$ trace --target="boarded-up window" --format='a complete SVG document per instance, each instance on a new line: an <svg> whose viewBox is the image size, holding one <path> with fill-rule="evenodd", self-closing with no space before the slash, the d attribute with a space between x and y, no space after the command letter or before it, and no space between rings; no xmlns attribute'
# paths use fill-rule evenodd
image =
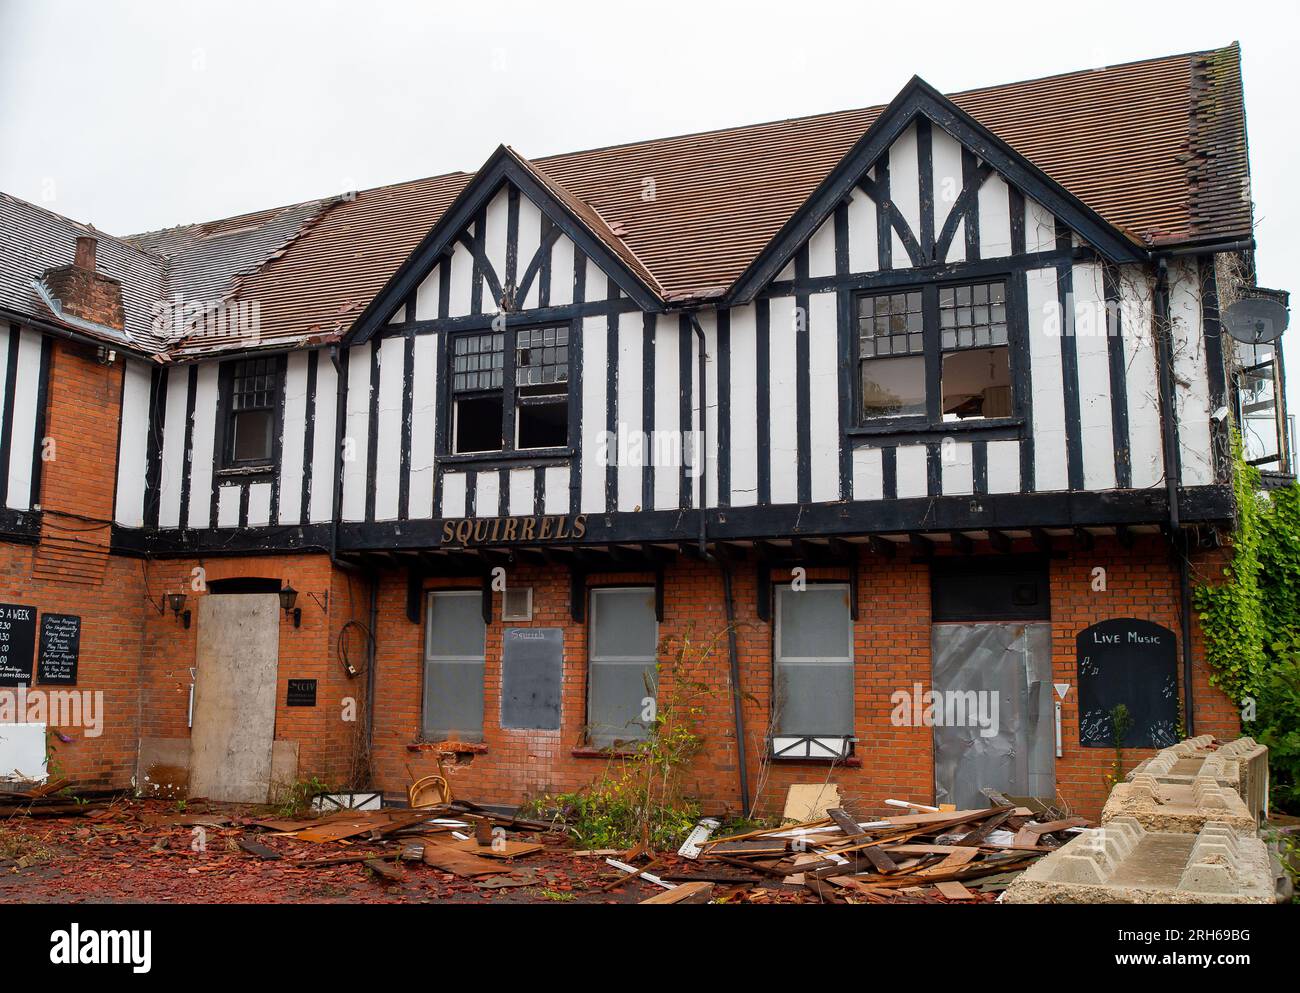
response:
<svg viewBox="0 0 1300 993"><path fill-rule="evenodd" d="M465 591L430 592L428 599L425 652L423 731L427 738L450 738L472 741L481 740L483 729L483 688L486 626L483 619L481 593Z"/></svg>
<svg viewBox="0 0 1300 993"><path fill-rule="evenodd" d="M845 584L811 584L799 592L785 585L777 588L777 619L775 637L775 727L781 736L848 736L854 733L854 678L849 589Z"/></svg>
<svg viewBox="0 0 1300 993"><path fill-rule="evenodd" d="M648 700L656 696L657 627L653 587L592 589L589 637L588 742L597 747L606 747L621 742L643 740L648 734L650 722L644 721Z"/></svg>

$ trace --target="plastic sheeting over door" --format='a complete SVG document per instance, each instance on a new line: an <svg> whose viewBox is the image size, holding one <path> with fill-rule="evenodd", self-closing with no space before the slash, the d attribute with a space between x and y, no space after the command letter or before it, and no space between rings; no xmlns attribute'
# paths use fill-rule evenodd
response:
<svg viewBox="0 0 1300 993"><path fill-rule="evenodd" d="M975 623L971 624L935 624L932 629L932 674L936 801L967 809L985 806L989 800L979 791L989 787L1012 795L1055 796L1054 757L1055 744L1050 623Z"/></svg>

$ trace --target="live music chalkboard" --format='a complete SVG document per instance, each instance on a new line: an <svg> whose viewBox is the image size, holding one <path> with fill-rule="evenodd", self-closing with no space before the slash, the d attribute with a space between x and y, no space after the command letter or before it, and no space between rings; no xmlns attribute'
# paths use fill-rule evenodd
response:
<svg viewBox="0 0 1300 993"><path fill-rule="evenodd" d="M45 684L77 685L81 628L81 616L45 613L41 617L39 647L37 659L37 682Z"/></svg>
<svg viewBox="0 0 1300 993"><path fill-rule="evenodd" d="M36 634L36 607L0 603L0 686L15 687L21 685L31 685Z"/></svg>
<svg viewBox="0 0 1300 993"><path fill-rule="evenodd" d="M1121 703L1127 707L1131 724L1121 743L1125 748L1163 748L1176 744L1178 723L1177 655L1175 633L1157 624L1139 619L1111 619L1083 630L1076 638L1081 744L1088 747L1114 747L1112 709Z"/></svg>
<svg viewBox="0 0 1300 993"><path fill-rule="evenodd" d="M503 637L501 727L512 729L556 730L560 729L563 668L563 633L561 629L523 628L506 628Z"/></svg>

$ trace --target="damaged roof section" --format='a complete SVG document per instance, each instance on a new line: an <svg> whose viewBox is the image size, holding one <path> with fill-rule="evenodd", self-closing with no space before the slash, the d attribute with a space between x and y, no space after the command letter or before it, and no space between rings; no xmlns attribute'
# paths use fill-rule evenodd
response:
<svg viewBox="0 0 1300 993"><path fill-rule="evenodd" d="M0 192L0 311L56 326L105 344L149 355L164 349L165 343L153 330L153 306L164 294L167 281L167 262L162 257L35 205ZM46 277L77 262L77 239L90 237L98 240L94 260L97 274L120 283L121 303L118 322L98 321L80 317L63 307L58 282Z"/></svg>

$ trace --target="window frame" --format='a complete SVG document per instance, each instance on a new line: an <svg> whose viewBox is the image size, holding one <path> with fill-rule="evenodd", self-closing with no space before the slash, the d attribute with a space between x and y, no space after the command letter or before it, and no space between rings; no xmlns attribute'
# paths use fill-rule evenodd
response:
<svg viewBox="0 0 1300 993"><path fill-rule="evenodd" d="M461 739L478 744L485 740L486 702L485 698L486 664L488 645L488 623L482 620L481 606L483 593L481 589L462 587L424 589L423 631L421 646L421 668L420 735L422 740L440 740L455 731ZM428 681L430 664L448 663L477 663L480 669L481 696L477 730L429 728ZM449 596L472 597L480 607L479 619L483 622L483 654L481 658L471 658L467 656L433 656L430 652L430 642L432 635L431 619L433 602L436 596Z"/></svg>
<svg viewBox="0 0 1300 993"><path fill-rule="evenodd" d="M853 415L845 432L850 436L889 437L904 435L926 436L952 434L1016 438L1025 424L1028 355L1018 294L1021 285L1011 269L932 281L863 288L849 293L850 324L848 345ZM942 375L944 354L940 321L940 291L946 288L1002 282L1005 287L1008 369L1011 394L1011 415L944 421L942 413ZM873 419L865 418L862 378L862 355L860 329L861 301L866 298L918 292L922 298L922 352L908 354L924 358L926 414Z"/></svg>
<svg viewBox="0 0 1300 993"><path fill-rule="evenodd" d="M654 584L620 583L621 584L591 586L587 588L586 635L586 668L584 712L584 736L588 744L598 749L617 749L621 744L634 746L646 740L649 733L648 728L644 735L621 737L610 743L599 743L594 740L592 731L597 725L593 723L591 708L592 703L593 663L638 665L642 663L638 657L628 656L614 656L597 658L594 651L594 632L597 600L600 595L615 592L646 592L654 602L655 588ZM654 647L651 662L656 672L655 695L658 700L658 677L660 622L651 609L655 627Z"/></svg>
<svg viewBox="0 0 1300 993"><path fill-rule="evenodd" d="M771 681L771 703L774 704L778 685L778 667L782 658L780 654L782 626L781 598L785 595L800 595L784 583L772 583L772 633L770 663ZM843 591L846 599L848 639L847 656L851 687L856 691L856 623L853 618L852 604L853 584L847 580L809 580L807 588L837 588ZM856 704L852 708L852 727L844 734L808 730L786 731L773 720L769 735L769 743L779 739L801 738L824 739L846 737L850 740L844 758L852 754L853 743L856 739L856 729L858 714ZM790 659L805 660L818 657L791 655Z"/></svg>
<svg viewBox="0 0 1300 993"><path fill-rule="evenodd" d="M220 362L218 376L218 412L217 425L219 446L215 459L217 473L229 475L258 475L275 473L279 463L283 426L286 355L281 354L272 356L247 355ZM236 459L234 455L235 429L238 413L234 409L234 383L241 363L269 361L274 382L272 402L268 408L245 408L270 411L272 423L270 451L266 457L255 459Z"/></svg>
<svg viewBox="0 0 1300 993"><path fill-rule="evenodd" d="M507 326L498 331L490 326L452 331L443 336L441 359L446 372L445 387L440 393L444 416L439 419L446 429L439 432L438 453L440 462L451 463L510 460L523 462L572 456L575 414L573 385L575 380L575 342L578 331L573 320L535 321ZM566 333L566 344L564 404L566 409L566 437L563 445L531 448L518 448L519 408L517 346L519 334L549 329ZM455 341L460 338L499 333L503 336L502 384L500 391L502 403L502 448L467 452L456 451L457 392L455 388ZM497 390L477 390L463 395L470 397L494 395Z"/></svg>

